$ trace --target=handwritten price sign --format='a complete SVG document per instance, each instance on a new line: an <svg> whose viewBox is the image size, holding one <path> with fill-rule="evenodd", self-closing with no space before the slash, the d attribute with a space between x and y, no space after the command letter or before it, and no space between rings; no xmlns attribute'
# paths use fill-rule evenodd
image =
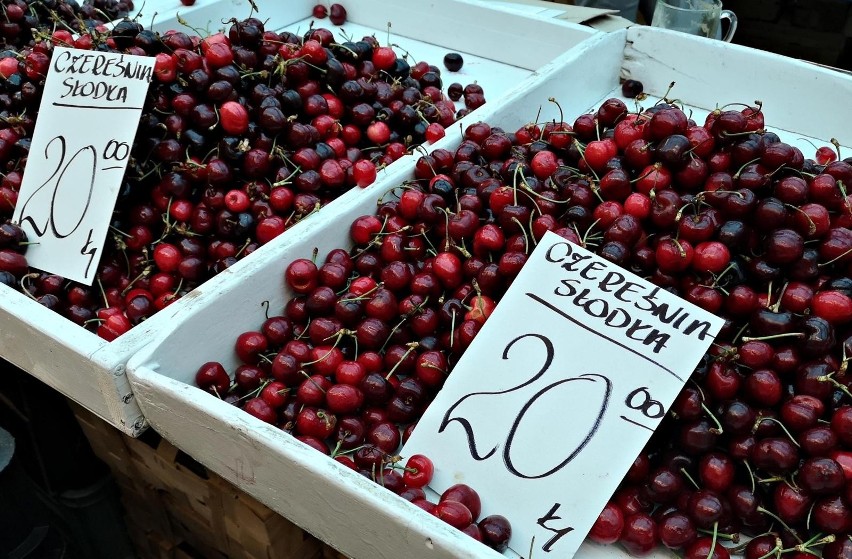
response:
<svg viewBox="0 0 852 559"><path fill-rule="evenodd" d="M572 556L722 326L722 320L578 246L548 232L459 363L403 449L402 455L425 454L434 460L436 470L431 487L440 493L455 483L468 483L482 495L483 515L502 514L511 521L514 533L509 545L520 555L526 554L534 540L535 556L556 551L559 558Z"/></svg>
<svg viewBox="0 0 852 559"><path fill-rule="evenodd" d="M117 196L129 159L131 148L153 71L154 58L88 51L56 47L53 54L14 217L34 244L27 249L27 260L33 266L91 286L93 281Z"/></svg>

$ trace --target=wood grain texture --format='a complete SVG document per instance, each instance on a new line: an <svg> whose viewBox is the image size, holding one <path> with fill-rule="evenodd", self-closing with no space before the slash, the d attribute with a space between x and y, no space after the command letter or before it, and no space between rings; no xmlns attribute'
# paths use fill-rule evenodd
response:
<svg viewBox="0 0 852 559"><path fill-rule="evenodd" d="M141 559L188 556L229 559L320 559L323 544L266 506L194 461L166 440L149 431L143 440L127 437L80 406L73 405L75 415L96 455L109 466L119 487L129 533Z"/></svg>

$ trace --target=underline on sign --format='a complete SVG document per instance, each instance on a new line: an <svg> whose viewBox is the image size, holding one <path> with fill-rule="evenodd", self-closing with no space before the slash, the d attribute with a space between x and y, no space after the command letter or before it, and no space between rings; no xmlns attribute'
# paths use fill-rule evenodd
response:
<svg viewBox="0 0 852 559"><path fill-rule="evenodd" d="M655 430L645 425L632 420L622 415L620 418L626 421L635 425L646 429L652 432Z"/></svg>
<svg viewBox="0 0 852 559"><path fill-rule="evenodd" d="M100 169L103 171L104 170L121 169L124 167L122 166L111 166L113 167L108 167Z"/></svg>
<svg viewBox="0 0 852 559"><path fill-rule="evenodd" d="M142 110L142 107L114 106L83 105L53 102L53 106L73 108L90 109L117 110Z"/></svg>
<svg viewBox="0 0 852 559"><path fill-rule="evenodd" d="M655 365L661 369L667 372L677 379L683 382L683 380L678 374L659 363L637 351L587 326L555 306L534 294L528 292L526 295L551 310L580 327L598 336L611 342L641 358Z"/></svg>

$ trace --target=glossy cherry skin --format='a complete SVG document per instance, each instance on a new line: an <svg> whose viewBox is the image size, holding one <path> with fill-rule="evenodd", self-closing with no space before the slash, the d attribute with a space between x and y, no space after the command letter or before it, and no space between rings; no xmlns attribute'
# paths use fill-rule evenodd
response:
<svg viewBox="0 0 852 559"><path fill-rule="evenodd" d="M413 455L407 460L403 477L405 484L409 487L421 488L427 485L431 480L434 473L434 465L430 459L423 455ZM472 521L469 520L465 526Z"/></svg>
<svg viewBox="0 0 852 559"><path fill-rule="evenodd" d="M440 501L449 500L458 501L466 506L473 516L474 521L478 519L481 511L481 501L478 493L469 486L465 484L455 484L447 489L441 494Z"/></svg>
<svg viewBox="0 0 852 559"><path fill-rule="evenodd" d="M642 556L647 555L652 552L659 542L656 522L649 515L642 513L637 513L627 518L622 532L621 543L630 554L636 556Z"/></svg>
<svg viewBox="0 0 852 559"><path fill-rule="evenodd" d="M593 525L588 537L593 541L600 544L611 544L616 542L620 539L625 523L624 516L620 508L614 503L610 501L605 507L598 517Z"/></svg>
<svg viewBox="0 0 852 559"><path fill-rule="evenodd" d="M478 526L482 535L482 542L488 546L500 552L504 551L507 547L512 534L511 526L508 520L504 516L498 515L490 515L479 521Z"/></svg>

